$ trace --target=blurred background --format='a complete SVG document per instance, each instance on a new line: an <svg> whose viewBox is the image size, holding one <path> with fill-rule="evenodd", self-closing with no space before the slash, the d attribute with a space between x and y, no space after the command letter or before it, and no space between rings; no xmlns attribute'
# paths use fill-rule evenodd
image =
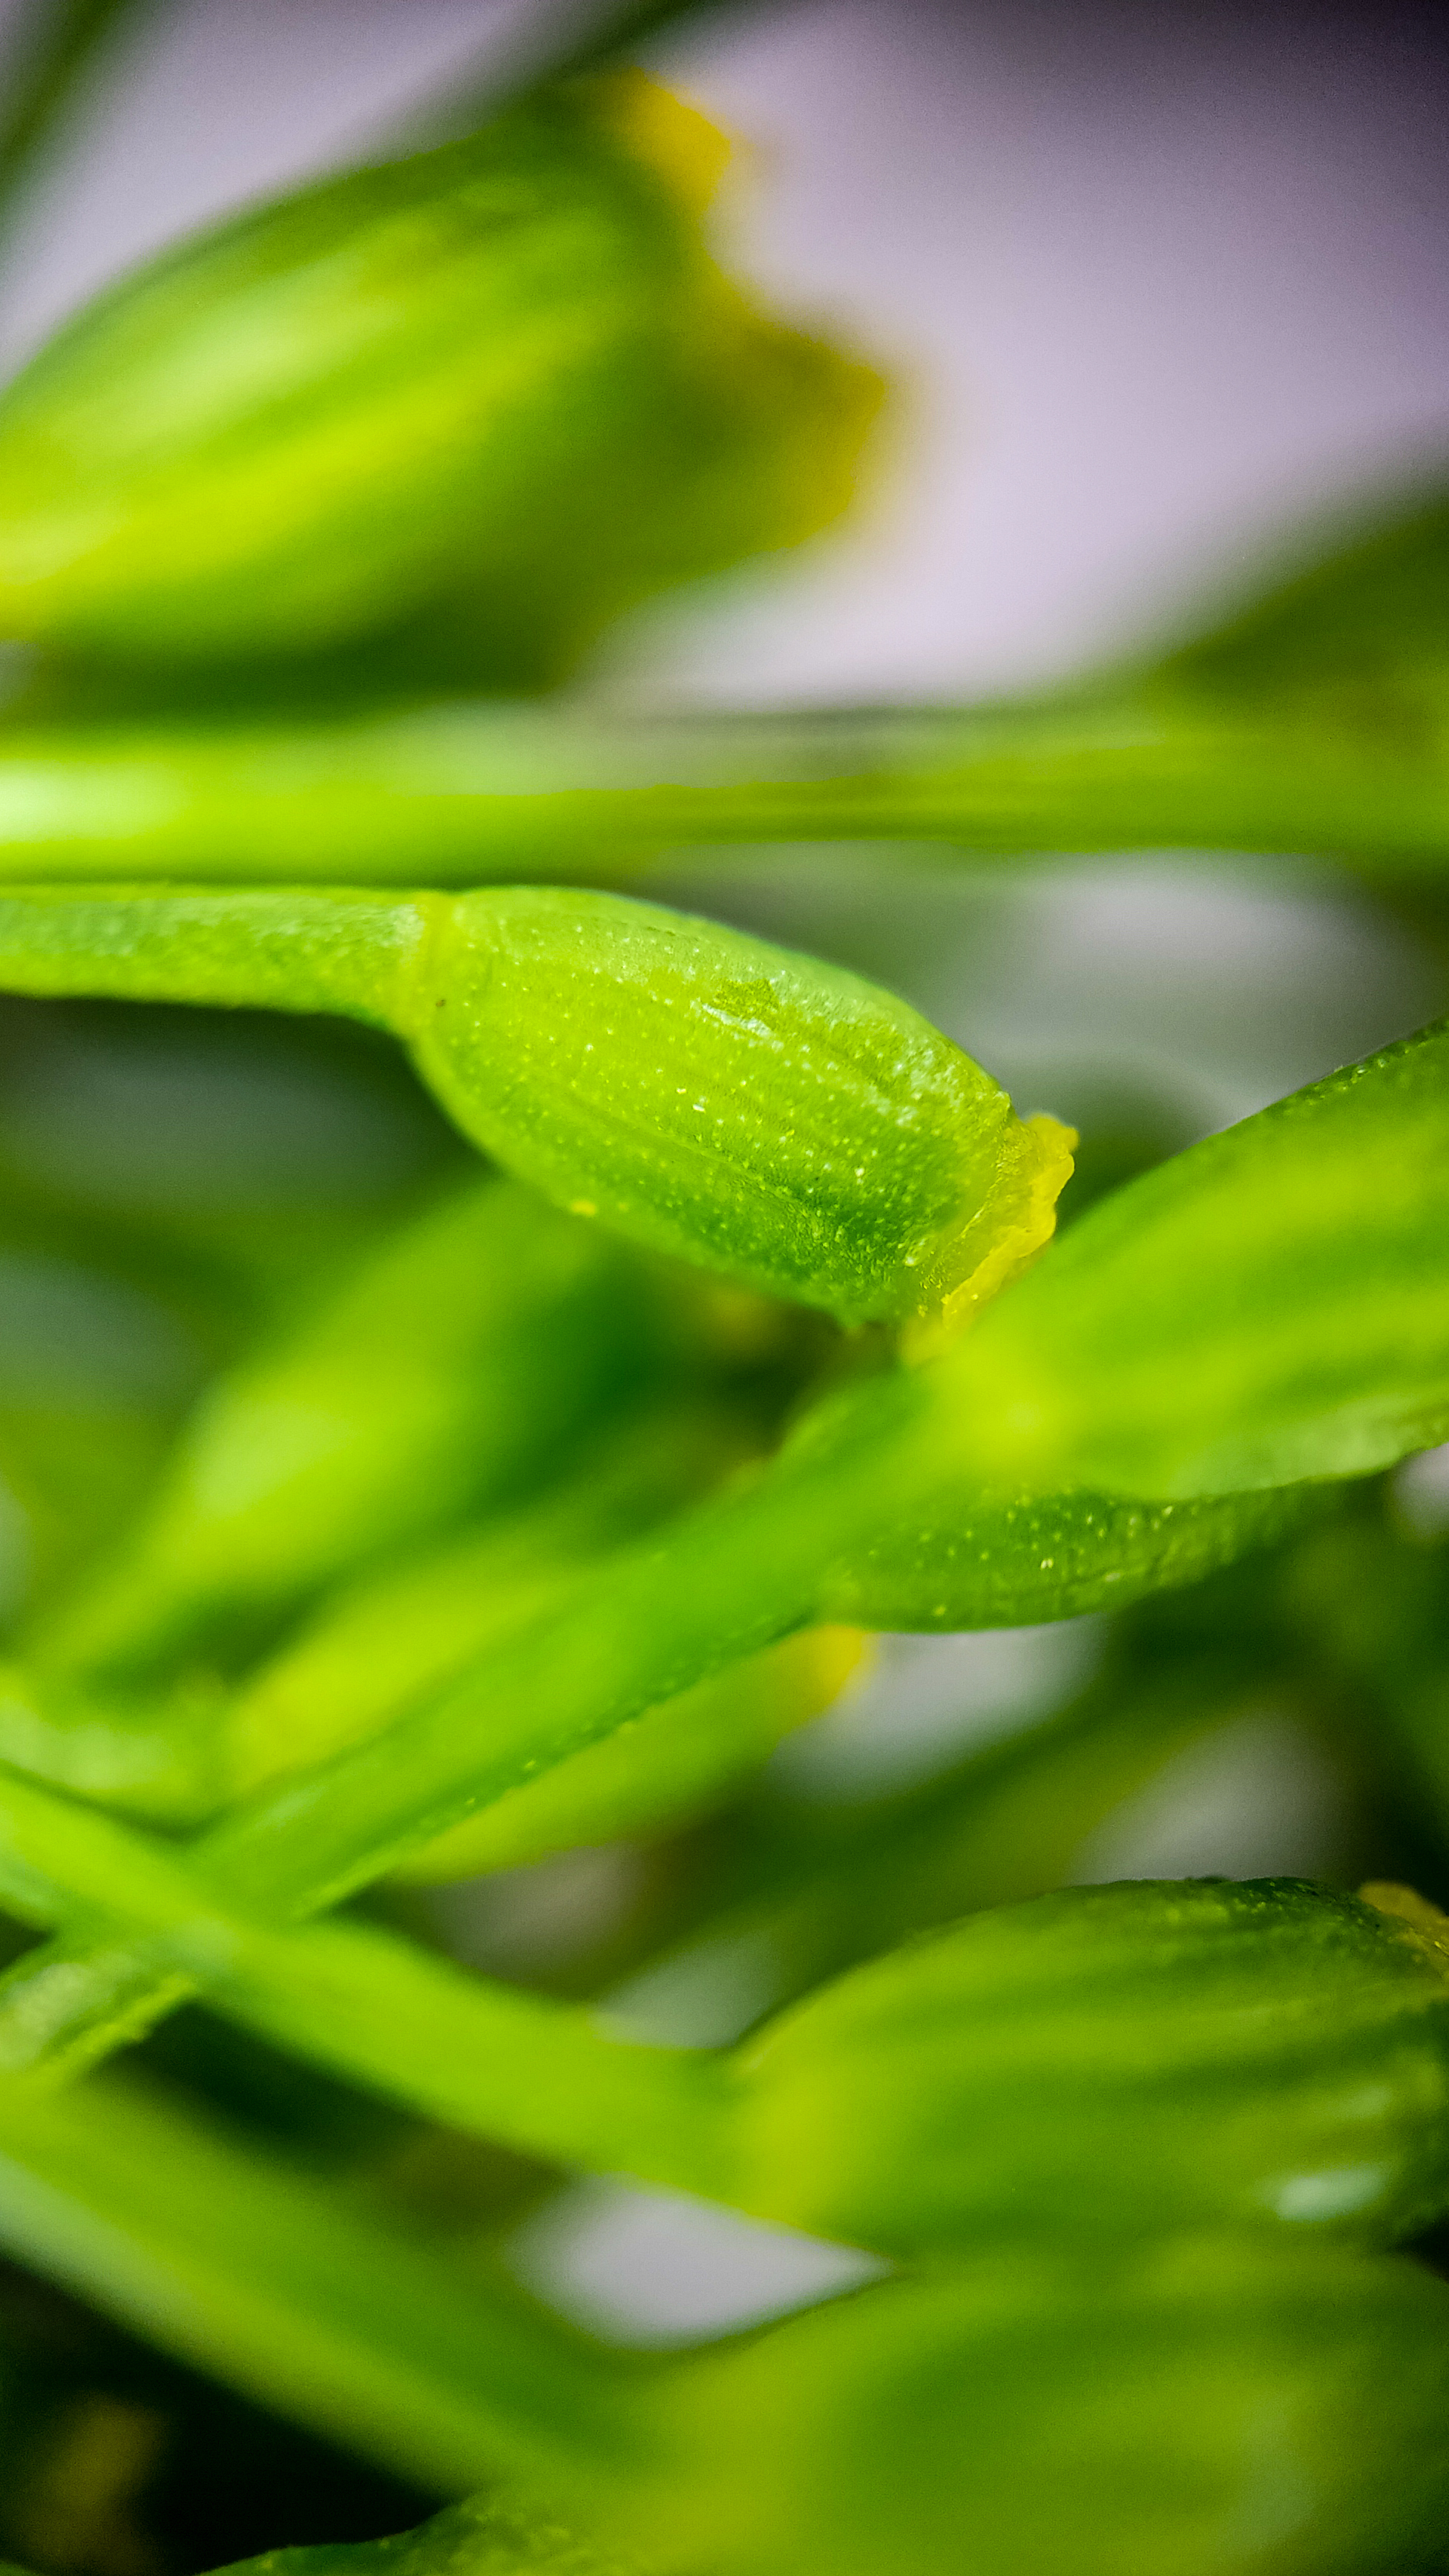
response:
<svg viewBox="0 0 1449 2576"><path fill-rule="evenodd" d="M739 140L719 219L723 241L782 304L840 327L890 364L909 388L895 468L856 528L767 579L752 573L700 606L652 613L621 659L630 684L747 702L989 693L1075 668L1238 581L1288 523L1441 456L1449 433L1449 174L1442 139L1449 70L1439 12L1414 0L1155 6L1148 0L891 0L787 0L783 6L721 7L642 53ZM95 114L36 194L10 259L0 350L13 363L82 295L179 232L390 136L398 116L565 13L543 0L156 0L97 64Z"/></svg>
<svg viewBox="0 0 1449 2576"><path fill-rule="evenodd" d="M1449 58L1438 13L1411 5L1181 6L1062 0L797 0L799 5L719 10L647 47L644 59L738 138L716 238L784 309L861 347L900 387L876 482L852 527L800 553L636 613L599 653L580 685L603 703L771 705L985 697L1050 680L1190 624L1314 524L1441 466L1449 449ZM1168 1151L1420 1023L1447 1005L1444 955L1388 902L1312 865L1155 857L995 868L941 854L844 848L745 852L667 865L650 890L843 960L904 991L1003 1078L1023 1109L1054 1109L1109 1155L1118 1134ZM0 296L0 359L14 365L80 297L181 230L388 139L457 76L534 39L547 12L461 0L175 0L131 21L96 68L94 109L28 200ZM177 1014L46 1012L25 1007L0 1027L0 1170L65 1170L113 1209L262 1210L345 1231L444 1168L457 1149L391 1057L361 1042ZM68 2538L65 2472L25 2545L35 2564L126 2576L213 2563L217 2534L338 2538L397 2527L422 2504L116 2338L96 2402L144 2424L184 2417L197 2470L172 2461L167 2550L112 2512L105 2544ZM687 2340L818 2294L859 2259L656 2195L593 2182L550 2197L517 2228L518 2275L621 2342ZM628 1928L653 1862L615 1848L437 1892L430 1928L478 1965L567 1990L619 1950L613 1998L638 2029L700 2042L731 2037L776 1999L771 1949L745 1929L677 1943L661 1963L630 1968ZM889 1642L835 1711L777 1756L767 1794L788 1806L899 1796L1088 1685L1103 1637L1091 1619L1049 1630ZM1361 1860L1348 1787L1319 1738L1270 1696L1157 1770L1081 1841L1070 1876L1349 1871ZM23 1389L82 1378L102 1413L183 1401L212 1359L181 1321L0 1263L0 1380ZM90 2324L17 2275L7 2295L56 2369ZM1400 1510L1425 1533L1449 1524L1449 1473L1431 1459L1404 1478ZM0 1587L24 1585L25 1512L0 1489Z"/></svg>

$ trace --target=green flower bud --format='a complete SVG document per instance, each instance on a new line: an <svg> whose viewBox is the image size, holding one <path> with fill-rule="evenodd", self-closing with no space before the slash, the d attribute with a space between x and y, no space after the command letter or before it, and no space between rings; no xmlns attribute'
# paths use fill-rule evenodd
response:
<svg viewBox="0 0 1449 2576"><path fill-rule="evenodd" d="M959 1472L891 1519L867 1549L833 1569L818 1597L819 1614L886 1631L913 1632L1024 1625L1124 1607L1144 1595L1197 1582L1246 1554L1292 1534L1323 1505L1324 1487L1292 1487L1156 1504L1089 1490L993 1493ZM830 1436L829 1418L804 1430L800 1445Z"/></svg>
<svg viewBox="0 0 1449 2576"><path fill-rule="evenodd" d="M1067 1132L1048 1118L1020 1122L1000 1085L907 1005L857 976L705 921L599 893L528 887L463 896L447 906L410 1000L414 1057L439 1098L474 1139L555 1201L665 1252L706 1264L760 1289L824 1307L846 1322L940 1312L955 1323L1045 1242L1070 1164Z"/></svg>
<svg viewBox="0 0 1449 2576"><path fill-rule="evenodd" d="M1403 1892L1381 1892L1373 1905L1290 1882L1190 1883L1072 1890L978 1916L854 1971L782 2016L739 2056L748 2203L799 2223L895 2251L983 2240L1000 2233L1101 2236L1220 2225L1336 2229L1383 2239L1410 2234L1449 2207L1449 1922Z"/></svg>
<svg viewBox="0 0 1449 2576"><path fill-rule="evenodd" d="M318 184L181 245L100 296L28 366L0 401L0 629L67 649L153 662L303 653L425 623L422 648L516 681L566 666L610 614L651 588L811 533L846 505L879 387L866 371L762 317L704 254L698 201L718 162L718 137L637 73L620 73L537 94L462 141Z"/></svg>
<svg viewBox="0 0 1449 2576"><path fill-rule="evenodd" d="M1449 1025L1441 1021L1282 1100L1154 1167L1092 1207L1042 1268L947 1359L941 1385L962 1429L960 1477L1181 1501L1373 1471L1449 1436Z"/></svg>
<svg viewBox="0 0 1449 2576"><path fill-rule="evenodd" d="M1267 2249L1213 2237L1171 2244L1119 2269L1021 2259L936 2282L889 2282L678 2371L657 2402L673 2444L607 2515L610 2534L674 2576L933 2576L968 2566L999 2576L1383 2576L1437 2563L1449 2501L1449 2290L1410 2261L1328 2247Z"/></svg>
<svg viewBox="0 0 1449 2576"><path fill-rule="evenodd" d="M237 1366L208 1389L181 1438L150 1509L80 1596L59 1606L34 1646L43 1662L70 1669L135 1663L191 1642L209 1624L242 1629L276 1616L327 1579L385 1548L422 1535L549 1472L560 1443L637 1385L648 1363L651 1315L638 1274L617 1250L518 1191L488 1183L470 1186L391 1238L328 1303L282 1342Z"/></svg>
<svg viewBox="0 0 1449 2576"><path fill-rule="evenodd" d="M409 1043L417 1068L466 1135L557 1203L649 1247L852 1322L920 1317L932 1333L947 1332L1029 1261L1050 1236L1074 1138L1051 1117L1020 1120L995 1079L902 1001L857 976L710 922L608 894L529 886L407 898L295 891L30 890L0 896L0 986L37 993L93 993L345 1012L390 1028Z"/></svg>

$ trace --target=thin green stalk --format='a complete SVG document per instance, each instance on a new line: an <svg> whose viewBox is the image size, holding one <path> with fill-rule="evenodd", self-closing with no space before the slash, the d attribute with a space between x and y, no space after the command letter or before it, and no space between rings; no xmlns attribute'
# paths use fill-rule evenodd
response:
<svg viewBox="0 0 1449 2576"><path fill-rule="evenodd" d="M0 2229L10 2252L189 2363L218 2375L258 2400L442 2493L461 2494L504 2472L545 2476L602 2445L629 2457L628 2388L613 2391L582 2346L467 2268L349 2209L339 2187L291 2171L249 2141L244 2148L131 2082L110 2078L65 2094L0 2083Z"/></svg>
<svg viewBox="0 0 1449 2576"><path fill-rule="evenodd" d="M342 1014L388 1030L407 1020L410 995L429 943L441 898L289 889L260 899L248 890L196 893L117 885L94 894L17 891L5 900L0 951L9 988L48 996L75 993Z"/></svg>
<svg viewBox="0 0 1449 2576"><path fill-rule="evenodd" d="M703 1507L580 1579L570 1595L487 1654L457 1685L379 1734L246 1804L190 1846L194 1867L215 1898L252 1916L298 1918L331 1906L506 1792L698 1680L808 1622L826 1570L917 1482L916 1447L930 1421L927 1381L905 1376L886 1381L860 1409L852 1441L823 1459L781 1460L746 1491ZM0 1981L3 2019L24 2062L83 2064L137 2036L181 1999L187 1977L173 1954L83 1931L28 1955Z"/></svg>
<svg viewBox="0 0 1449 2576"><path fill-rule="evenodd" d="M204 1878L147 1836L0 1771L0 1887L11 1907L37 1922L77 1921L90 1937L126 1942L144 1956L173 2003L200 1989L222 2011L263 2036L433 2119L563 2161L614 2162L657 2181L730 2196L731 2094L724 2066L693 2051L658 2050L611 2037L583 2012L490 1984L379 1930L350 1922L280 1934L219 1903ZM11 2076L54 2061L46 2045L46 2000L67 2000L67 1978L51 1968L12 1990L0 2015L0 2064Z"/></svg>
<svg viewBox="0 0 1449 2576"><path fill-rule="evenodd" d="M1449 845L1449 773L1431 735L1405 743L1345 729L1283 726L1250 699L1206 704L1184 694L1127 694L979 709L603 721L577 709L457 704L298 723L254 722L21 727L0 736L0 875L76 880L121 877L461 884L529 876L610 879L669 849L798 841L909 840L993 853L1226 847L1353 857L1437 870Z"/></svg>
<svg viewBox="0 0 1449 2576"><path fill-rule="evenodd" d="M940 1436L929 1378L901 1374L873 1388L828 1456L785 1455L745 1489L696 1510L581 1580L569 1599L501 1645L432 1705L237 1811L200 1840L197 1853L221 1885L266 1912L300 1913L335 1904L504 1792L705 1676L809 1622L829 1568L920 1490L922 1456Z"/></svg>

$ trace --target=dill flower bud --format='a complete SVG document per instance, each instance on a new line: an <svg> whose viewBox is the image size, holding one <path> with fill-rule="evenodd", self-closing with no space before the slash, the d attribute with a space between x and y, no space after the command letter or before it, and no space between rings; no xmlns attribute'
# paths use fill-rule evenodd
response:
<svg viewBox="0 0 1449 2576"><path fill-rule="evenodd" d="M443 901L407 1007L418 1067L460 1125L501 1162L558 1202L659 1251L703 1263L759 1289L825 1308L845 1322L922 1315L959 1323L1048 1240L1074 1139L1051 1118L1019 1119L1001 1085L904 1002L856 975L701 919L606 894L520 886Z"/></svg>
<svg viewBox="0 0 1449 2576"><path fill-rule="evenodd" d="M898 2252L1026 2235L1125 2237L1157 2228L1280 2226L1389 2239L1428 2225L1449 2203L1449 1922L1404 1890L1373 1888L1361 1900L1289 1881L1239 1884L1211 1881L1073 1889L971 1918L852 1972L782 2016L741 2052L746 2152L783 2218Z"/></svg>
<svg viewBox="0 0 1449 2576"><path fill-rule="evenodd" d="M847 2576L928 2576L967 2566L1005 2576L1318 2576L1374 2576L1433 2562L1449 2500L1449 2457L1442 2430L1449 2385L1449 2291L1420 2266L1327 2244L1262 2246L1230 2235L1165 2242L1122 2264L1079 2242L1070 2261L1035 2254L877 2286L692 2361L661 2384L654 2405L672 2445L651 2481L619 2479L610 2532L660 2566L735 2576L796 2576L804 2566Z"/></svg>
<svg viewBox="0 0 1449 2576"><path fill-rule="evenodd" d="M638 74L624 71L539 92L462 140L313 185L181 244L100 295L35 358L0 400L0 630L75 652L158 664L303 654L401 630L413 650L507 682L543 678L566 666L607 617L652 588L814 532L846 504L880 387L871 373L760 313L705 253L698 214L722 148L713 130Z"/></svg>

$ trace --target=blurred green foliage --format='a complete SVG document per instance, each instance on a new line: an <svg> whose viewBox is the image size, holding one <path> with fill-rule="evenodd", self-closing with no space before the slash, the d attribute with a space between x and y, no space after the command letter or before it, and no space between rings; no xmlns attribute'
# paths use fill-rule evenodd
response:
<svg viewBox="0 0 1449 2576"><path fill-rule="evenodd" d="M302 188L163 254L74 316L0 397L0 621L19 654L0 750L0 1610L0 2442L0 2549L48 2576L182 2576L245 2555L258 2576L930 2576L965 2562L1018 2576L1431 2576L1448 2563L1449 1685L1449 1060L1443 940L1449 603L1445 499L1428 486L1318 535L1212 630L1028 703L738 718L612 711L586 677L605 625L640 598L820 530L869 471L877 375L771 313L713 259L706 211L724 147L702 120L616 56L657 9L546 29L514 87L437 119L447 137ZM1030 946L1075 917L1060 873L1017 884L1007 853L1240 849L1288 926L1262 977L1293 1073L1254 1088L1227 961L1208 959L1195 1065L1128 998L1019 1049L1009 1009ZM681 2192L845 2266L665 2358L580 2330L519 2249L585 2174ZM1158 1821L1267 1724L1293 1747L1269 1865L1204 1877L1141 1862ZM131 10L33 10L0 150L15 203ZM1037 1677L1000 1700L964 1661L922 1738L867 1631L990 1641ZM800 941L761 935L730 847L845 841L867 876L817 854ZM692 853L694 912L638 899L641 870ZM1318 1779L1337 1804L1301 1863L1290 1808Z"/></svg>
<svg viewBox="0 0 1449 2576"><path fill-rule="evenodd" d="M808 533L843 506L878 388L865 371L763 317L706 257L697 223L721 157L714 132L638 74L626 70L553 85L502 111L465 139L322 183L165 257L88 308L12 384L0 405L0 614L8 631L84 656L185 666L318 654L401 633L410 678L434 659L460 676L525 685L558 676L607 618L648 589Z"/></svg>

